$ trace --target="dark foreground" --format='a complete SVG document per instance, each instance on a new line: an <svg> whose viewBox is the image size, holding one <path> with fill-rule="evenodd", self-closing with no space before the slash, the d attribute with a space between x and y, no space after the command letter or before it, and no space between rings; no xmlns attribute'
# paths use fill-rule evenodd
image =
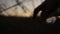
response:
<svg viewBox="0 0 60 34"><path fill-rule="evenodd" d="M5 33L12 34L10 33L15 34L19 34L17 33L22 34L38 34L39 32L39 34L43 32L46 33L52 34L56 32L60 32L60 19L57 19L56 23L52 24L47 24L44 22L39 21L39 19L32 20L34 19L30 18L23 18L11 17L0 16L0 21L1 29L2 33Z"/></svg>

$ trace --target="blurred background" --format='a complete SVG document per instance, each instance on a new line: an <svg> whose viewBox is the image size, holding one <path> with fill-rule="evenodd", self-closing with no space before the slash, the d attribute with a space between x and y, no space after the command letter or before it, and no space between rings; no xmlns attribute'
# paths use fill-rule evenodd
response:
<svg viewBox="0 0 60 34"><path fill-rule="evenodd" d="M45 1L43 0L0 0L0 9L1 7L0 11L0 15L8 16L12 16L21 17L30 17L34 15L32 15L35 8L39 5ZM40 16L40 13L42 12L38 13L38 16ZM17 4L17 3L21 3L18 5ZM19 2L17 2L17 1L18 1Z"/></svg>
<svg viewBox="0 0 60 34"><path fill-rule="evenodd" d="M39 19L40 17L39 18L33 19L32 18L29 18L29 17L32 17L33 16L33 12L35 8L38 7L40 4L42 4L45 0L0 0L0 25L1 25L1 31L2 31L2 33L8 33L8 34L11 34L11 32L13 32L13 34L18 34L19 32L20 34L32 34L33 33L33 34L37 34L40 33L41 34L42 33L43 34L42 32L46 33L45 32L51 34L55 33L55 32L60 32L60 19L59 19L60 17L59 18L57 18L53 16L53 17L49 18L46 20L48 23L45 22L45 21L42 22L42 21L40 21L40 19ZM40 16L40 15L42 11L39 12L37 16ZM60 12L60 8L57 9L57 11L59 11ZM50 21L56 21L54 23L52 23ZM17 17L19 17L17 18ZM28 17L28 18L27 18ZM40 32L41 32L41 33Z"/></svg>

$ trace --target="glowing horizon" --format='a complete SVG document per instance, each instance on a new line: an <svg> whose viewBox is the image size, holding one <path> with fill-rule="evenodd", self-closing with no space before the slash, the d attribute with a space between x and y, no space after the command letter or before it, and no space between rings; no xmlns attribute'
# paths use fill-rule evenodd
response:
<svg viewBox="0 0 60 34"><path fill-rule="evenodd" d="M45 0L27 0L25 1L19 6L14 7L7 10L1 13L2 15L9 16L13 16L24 17L28 17L32 16L34 9L35 8L43 2ZM16 0L1 0L3 4L4 2L8 8L9 7L12 6L17 3L14 1ZM24 10L22 8L20 7L24 7ZM24 12L25 9L26 13ZM6 2L7 3L5 3L5 2ZM17 9L16 10L16 8L17 8ZM38 13L38 15L39 15L39 14Z"/></svg>

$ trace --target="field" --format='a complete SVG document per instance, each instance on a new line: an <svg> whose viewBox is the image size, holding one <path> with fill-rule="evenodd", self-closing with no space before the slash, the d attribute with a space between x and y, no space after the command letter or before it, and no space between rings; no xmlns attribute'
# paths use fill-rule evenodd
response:
<svg viewBox="0 0 60 34"><path fill-rule="evenodd" d="M25 18L19 17L21 18L15 17L13 17L9 16L11 17L0 16L0 20L2 33L6 33L11 34L11 32L14 34L19 34L17 33L24 34L33 34L31 33L35 34L36 32L36 34L42 32L48 33L49 31L51 33L60 32L60 30L58 29L60 29L59 25L60 26L59 22L60 20L60 19L57 19L56 23L52 24L48 24L39 20L39 18L34 19L30 18Z"/></svg>

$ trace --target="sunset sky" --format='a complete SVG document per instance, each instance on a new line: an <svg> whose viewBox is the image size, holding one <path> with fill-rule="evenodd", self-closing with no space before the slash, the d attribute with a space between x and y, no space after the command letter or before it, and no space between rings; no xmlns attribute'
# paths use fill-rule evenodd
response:
<svg viewBox="0 0 60 34"><path fill-rule="evenodd" d="M24 17L28 16L26 17L32 16L34 8L35 8L43 2L45 0L20 0L18 1L23 3L20 5L18 5L7 10L1 13L4 15L7 16L26 16ZM0 5L2 5L3 7L6 6L5 8L8 8L16 4L16 1L14 0L0 0ZM22 7L24 7L24 9L23 11ZM26 13L24 13L24 12L25 9ZM3 4L4 4L5 5L3 5ZM15 9L16 8L18 9Z"/></svg>

